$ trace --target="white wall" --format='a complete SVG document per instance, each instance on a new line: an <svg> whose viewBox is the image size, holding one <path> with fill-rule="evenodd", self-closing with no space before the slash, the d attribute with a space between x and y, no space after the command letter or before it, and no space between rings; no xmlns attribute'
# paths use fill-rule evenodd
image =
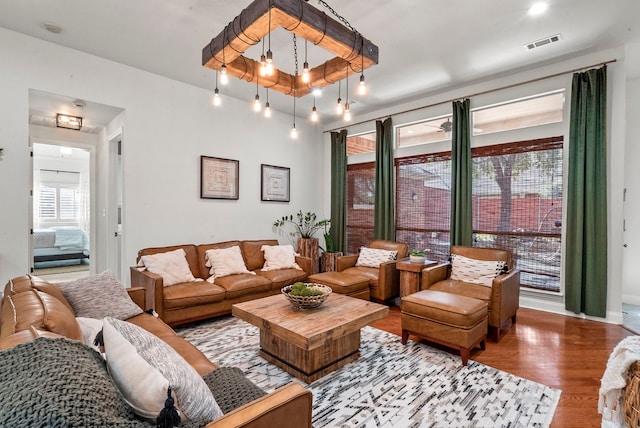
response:
<svg viewBox="0 0 640 428"><path fill-rule="evenodd" d="M429 118L450 112L451 99L458 99L474 94L487 93L471 97L472 107L516 98L568 86L565 117L568 117L571 73L551 79L499 91L497 89L588 66L615 59L617 62L608 65L608 91L609 95L608 116L608 198L609 202L608 219L608 275L607 322L622 323L622 306L623 238L622 222L623 214L622 187L628 187L627 202L632 188L640 193L640 171L633 177L625 177L625 155L628 163L633 159L626 150L625 127L625 99L633 97L626 88L627 74L625 60L625 49L619 49L597 52L578 58L513 74L502 78L460 88L443 93L426 96L421 100L398 105L354 119L358 124L348 128L350 135L375 130L375 125L371 120L392 115L394 126L427 118L424 110L412 111L426 105L437 105L429 109ZM520 305L568 315L576 315L564 310L564 296L555 294L523 291L520 297ZM330 189L330 134L325 132L325 174L323 182L325 189ZM640 249L640 231L634 236L627 235L627 241L634 240ZM326 127L327 130L343 128L345 123L335 122ZM324 207L326 213L330 213L330 200L325 198ZM568 124L563 129L568 142ZM394 113L411 110L409 113ZM531 134L531 138L541 137ZM535 130L522 132L535 133ZM627 230L630 221L627 217ZM637 85L632 91L638 91ZM640 280L635 283L640 285Z"/></svg>
<svg viewBox="0 0 640 428"><path fill-rule="evenodd" d="M211 92L0 28L0 80L2 84L2 98L0 102L0 147L5 148L0 167L0 197L3 207L0 211L0 275L4 280L28 272L28 188L30 165L28 150L28 92L32 89L84 99L125 109L123 124L125 139L123 154L124 188L124 262L133 264L138 250L145 247L184 243L199 243L238 239L254 239L278 237L270 228L275 219L298 210L319 212L324 197L321 182L323 169L321 135L304 121L299 121L300 138L294 142L287 137L292 118L279 112L269 121L255 116L247 102L226 98L222 109L214 110L210 103ZM240 160L240 199L236 201L206 200L199 197L199 160L200 154ZM260 201L260 163L291 167L291 203L265 203ZM103 169L104 161L98 160L96 165ZM103 181L97 195L102 198Z"/></svg>

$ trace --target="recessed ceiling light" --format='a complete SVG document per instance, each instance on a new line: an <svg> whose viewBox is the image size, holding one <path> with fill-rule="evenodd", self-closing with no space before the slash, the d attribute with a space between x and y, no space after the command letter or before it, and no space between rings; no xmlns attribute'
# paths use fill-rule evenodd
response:
<svg viewBox="0 0 640 428"><path fill-rule="evenodd" d="M534 3L530 8L529 7L528 14L532 16L536 16L541 14L545 12L548 8L548 3L542 2L536 2L538 3Z"/></svg>
<svg viewBox="0 0 640 428"><path fill-rule="evenodd" d="M62 32L62 28L60 26L50 23L45 23L44 26L45 29L50 32L54 34L58 34Z"/></svg>

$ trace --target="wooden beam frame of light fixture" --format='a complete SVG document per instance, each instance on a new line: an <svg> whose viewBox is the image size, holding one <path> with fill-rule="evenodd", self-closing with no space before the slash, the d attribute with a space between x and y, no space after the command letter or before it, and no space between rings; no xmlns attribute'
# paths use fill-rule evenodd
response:
<svg viewBox="0 0 640 428"><path fill-rule="evenodd" d="M255 0L202 49L202 62L203 66L220 71L224 62L228 74L255 84L259 78L260 85L285 94L300 97L310 93L312 89L327 86L345 78L347 74L360 73L364 70L378 63L378 47L358 33L354 31L302 0ZM335 57L309 70L310 82L303 84L301 74L297 78L276 68L272 76L260 76L260 62L243 56L244 52L250 47L258 43L277 27L281 27L335 54ZM269 18L269 7L272 13Z"/></svg>

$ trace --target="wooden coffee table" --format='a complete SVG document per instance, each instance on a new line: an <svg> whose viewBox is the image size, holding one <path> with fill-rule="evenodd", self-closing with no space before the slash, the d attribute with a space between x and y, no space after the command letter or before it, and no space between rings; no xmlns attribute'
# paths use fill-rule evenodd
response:
<svg viewBox="0 0 640 428"><path fill-rule="evenodd" d="M277 295L232 305L232 315L260 328L260 355L268 361L305 382L310 383L360 357L360 329L370 323L386 317L389 311L387 306L338 294L332 293L320 308L309 310L295 310L284 295Z"/></svg>

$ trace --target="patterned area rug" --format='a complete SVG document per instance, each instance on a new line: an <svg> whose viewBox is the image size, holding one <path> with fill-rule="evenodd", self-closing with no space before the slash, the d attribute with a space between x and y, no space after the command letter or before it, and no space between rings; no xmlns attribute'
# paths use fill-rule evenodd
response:
<svg viewBox="0 0 640 428"><path fill-rule="evenodd" d="M218 365L239 367L257 385L268 392L293 381L301 383L313 392L313 424L315 428L328 427L547 427L551 422L561 391L470 361L468 367L462 367L458 356L411 341L403 346L398 336L370 327L364 327L361 336L361 358L308 385L262 359L258 354L259 342L259 329L232 316L176 329L179 334L196 346Z"/></svg>

